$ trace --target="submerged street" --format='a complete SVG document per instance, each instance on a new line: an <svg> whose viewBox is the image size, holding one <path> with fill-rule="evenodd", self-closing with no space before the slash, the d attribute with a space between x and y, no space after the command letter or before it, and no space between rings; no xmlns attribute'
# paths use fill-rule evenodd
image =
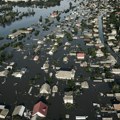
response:
<svg viewBox="0 0 120 120"><path fill-rule="evenodd" d="M25 120L29 119L34 120L33 110L34 105L40 101L46 104L48 108L47 114L44 119L38 115L38 119L53 120L81 120L82 118L85 120L120 120L119 96L120 90L119 84L120 72L120 57L119 36L120 28L118 31L116 27L112 27L116 23L109 23L112 21L110 15L119 10L110 1L84 0L62 0L59 5L45 7L38 6L35 4L31 6L24 6L14 5L11 14L13 11L20 14L15 16L15 21L4 25L0 24L0 38L4 37L0 41L0 105L8 109L9 113L5 116L5 120L18 119L14 117L13 112L15 107L21 105L25 107L22 117L17 114L21 120ZM34 15L24 16L20 19L19 18L21 14L29 12L30 11L35 11ZM9 4L3 2L3 6ZM0 112L4 109L0 106ZM2 14L9 11L5 10ZM45 83L47 86L43 87ZM117 21L120 16L118 15ZM118 105L116 109L115 105ZM30 114L27 114L28 110ZM110 30L114 32L109 32Z"/></svg>

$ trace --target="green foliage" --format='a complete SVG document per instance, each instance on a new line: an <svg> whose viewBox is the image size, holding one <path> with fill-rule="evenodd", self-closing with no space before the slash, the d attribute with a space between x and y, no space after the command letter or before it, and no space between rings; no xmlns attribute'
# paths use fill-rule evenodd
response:
<svg viewBox="0 0 120 120"><path fill-rule="evenodd" d="M15 29L11 32L14 33L18 31Z"/></svg>
<svg viewBox="0 0 120 120"><path fill-rule="evenodd" d="M2 62L7 60L13 57L14 56L10 53L6 53L8 52L1 51L0 54L0 63L2 63Z"/></svg>
<svg viewBox="0 0 120 120"><path fill-rule="evenodd" d="M75 82L71 80L69 80L67 84L66 91L75 91Z"/></svg>
<svg viewBox="0 0 120 120"><path fill-rule="evenodd" d="M1 51L10 46L10 43L5 43L4 45L0 47L0 51Z"/></svg>
<svg viewBox="0 0 120 120"><path fill-rule="evenodd" d="M51 39L55 39L55 35L53 34L51 35L49 35L50 40Z"/></svg>
<svg viewBox="0 0 120 120"><path fill-rule="evenodd" d="M66 109L70 109L74 107L73 104L66 103L68 104L65 105Z"/></svg>
<svg viewBox="0 0 120 120"><path fill-rule="evenodd" d="M68 41L72 41L73 40L72 35L68 32L66 30L65 35L68 40Z"/></svg>
<svg viewBox="0 0 120 120"><path fill-rule="evenodd" d="M120 91L120 85L116 83L114 83L112 87L112 92L115 93L119 93Z"/></svg>
<svg viewBox="0 0 120 120"><path fill-rule="evenodd" d="M24 45L23 44L22 42L18 42L14 44L13 43L12 47L17 48L18 48L18 47L22 49Z"/></svg>
<svg viewBox="0 0 120 120"><path fill-rule="evenodd" d="M57 21L60 21L60 15L59 15L56 17Z"/></svg>
<svg viewBox="0 0 120 120"><path fill-rule="evenodd" d="M39 21L42 22L42 17L41 15Z"/></svg>
<svg viewBox="0 0 120 120"><path fill-rule="evenodd" d="M50 22L51 21L47 18L46 17L45 22L46 24Z"/></svg>
<svg viewBox="0 0 120 120"><path fill-rule="evenodd" d="M78 34L78 28L76 27L74 27L74 34Z"/></svg>
<svg viewBox="0 0 120 120"><path fill-rule="evenodd" d="M95 50L96 52L95 48L88 48L88 54L92 56L92 57L96 57L96 53Z"/></svg>
<svg viewBox="0 0 120 120"><path fill-rule="evenodd" d="M5 38L2 36L0 36L0 40L3 40Z"/></svg>
<svg viewBox="0 0 120 120"><path fill-rule="evenodd" d="M37 29L34 34L35 36L39 35L39 31Z"/></svg>
<svg viewBox="0 0 120 120"><path fill-rule="evenodd" d="M46 31L50 29L46 26L43 26L43 30Z"/></svg>
<svg viewBox="0 0 120 120"><path fill-rule="evenodd" d="M87 25L85 21L85 20L82 20L81 22L81 26L82 32L86 27L87 29Z"/></svg>

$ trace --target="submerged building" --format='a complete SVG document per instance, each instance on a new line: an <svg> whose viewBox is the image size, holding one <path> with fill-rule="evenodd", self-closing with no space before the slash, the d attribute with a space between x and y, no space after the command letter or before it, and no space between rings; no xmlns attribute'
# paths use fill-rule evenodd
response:
<svg viewBox="0 0 120 120"><path fill-rule="evenodd" d="M62 79L74 79L75 75L75 70L73 68L72 70L68 71L70 70L61 70L57 71L55 76L57 77L55 78Z"/></svg>
<svg viewBox="0 0 120 120"><path fill-rule="evenodd" d="M32 116L35 116L36 115L40 117L46 117L48 109L48 106L44 103L41 101L37 103L36 103L33 108L33 111Z"/></svg>
<svg viewBox="0 0 120 120"><path fill-rule="evenodd" d="M30 0L3 0L6 2L19 2L23 1L24 2L28 2Z"/></svg>

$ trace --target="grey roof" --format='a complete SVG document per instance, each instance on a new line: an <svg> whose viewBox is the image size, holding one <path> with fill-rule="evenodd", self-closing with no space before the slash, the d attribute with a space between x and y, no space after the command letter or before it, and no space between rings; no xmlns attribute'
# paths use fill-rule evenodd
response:
<svg viewBox="0 0 120 120"><path fill-rule="evenodd" d="M40 93L45 94L50 94L51 93L51 89L49 84L46 83L42 85L40 89Z"/></svg>
<svg viewBox="0 0 120 120"><path fill-rule="evenodd" d="M7 109L3 109L0 114L0 116L2 116L6 117L9 112L9 110Z"/></svg>
<svg viewBox="0 0 120 120"><path fill-rule="evenodd" d="M58 88L55 84L52 89L52 92L57 92L58 90Z"/></svg>
<svg viewBox="0 0 120 120"><path fill-rule="evenodd" d="M81 83L81 87L84 88L89 88L88 82L86 81L85 81Z"/></svg>
<svg viewBox="0 0 120 120"><path fill-rule="evenodd" d="M20 106L16 106L12 114L12 116L18 115L21 116L23 115L25 108L23 105L18 105Z"/></svg>
<svg viewBox="0 0 120 120"><path fill-rule="evenodd" d="M32 117L31 120L38 120L39 116L37 115L36 115Z"/></svg>
<svg viewBox="0 0 120 120"><path fill-rule="evenodd" d="M70 92L65 92L65 95L69 96L73 95L73 91L68 91Z"/></svg>
<svg viewBox="0 0 120 120"><path fill-rule="evenodd" d="M111 118L102 118L102 120L113 120L113 118L109 117Z"/></svg>

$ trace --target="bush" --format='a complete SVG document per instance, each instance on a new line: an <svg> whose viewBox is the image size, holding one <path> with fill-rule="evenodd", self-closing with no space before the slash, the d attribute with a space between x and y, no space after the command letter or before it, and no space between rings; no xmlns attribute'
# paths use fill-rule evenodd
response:
<svg viewBox="0 0 120 120"><path fill-rule="evenodd" d="M68 41L72 41L73 40L72 36L69 32L65 32L65 35L68 40Z"/></svg>
<svg viewBox="0 0 120 120"><path fill-rule="evenodd" d="M3 40L5 38L1 36L0 35L0 40Z"/></svg>
<svg viewBox="0 0 120 120"><path fill-rule="evenodd" d="M39 33L39 31L37 29L34 34L36 37Z"/></svg>

